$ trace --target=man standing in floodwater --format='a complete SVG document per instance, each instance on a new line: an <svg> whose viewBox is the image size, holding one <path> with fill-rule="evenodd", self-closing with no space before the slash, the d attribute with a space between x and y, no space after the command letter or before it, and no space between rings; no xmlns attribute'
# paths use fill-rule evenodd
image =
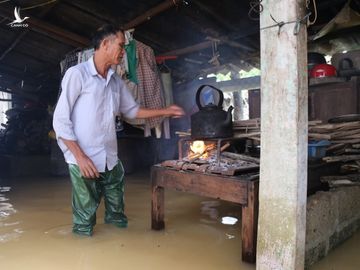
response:
<svg viewBox="0 0 360 270"><path fill-rule="evenodd" d="M58 143L64 154L66 161L69 165L69 169L72 187L73 233L91 236L93 232L93 228L96 223L96 211L103 195L105 204L105 223L110 223L120 227L127 227L127 218L124 212L124 170L117 154L117 143L115 127L115 116L122 114L128 118L145 118L161 116L170 116L179 117L184 115L183 109L175 105L162 109L150 109L140 108L133 98L123 81L117 75L110 66L119 64L124 54L125 37L122 30L112 25L105 25L97 30L93 38L94 54L89 60L68 69L62 81L62 91L54 112L53 125Z"/></svg>

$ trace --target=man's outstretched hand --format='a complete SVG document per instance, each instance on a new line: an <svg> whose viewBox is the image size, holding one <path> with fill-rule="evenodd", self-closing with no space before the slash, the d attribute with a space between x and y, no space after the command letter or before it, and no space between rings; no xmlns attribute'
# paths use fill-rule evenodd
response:
<svg viewBox="0 0 360 270"><path fill-rule="evenodd" d="M184 116L185 114L184 110L179 106L175 105L172 105L166 108L167 113L168 111L167 116L170 116L175 118L178 118Z"/></svg>

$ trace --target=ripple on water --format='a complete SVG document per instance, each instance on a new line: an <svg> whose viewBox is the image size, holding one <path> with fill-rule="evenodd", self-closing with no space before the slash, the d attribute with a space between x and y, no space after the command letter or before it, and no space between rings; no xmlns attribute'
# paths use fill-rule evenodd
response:
<svg viewBox="0 0 360 270"><path fill-rule="evenodd" d="M72 235L72 224L65 224L67 225L63 225L50 228L43 233L51 237L58 238L62 238L65 236Z"/></svg>
<svg viewBox="0 0 360 270"><path fill-rule="evenodd" d="M219 216L219 212L217 208L220 204L220 202L216 201L204 201L202 202L201 203L201 213L209 217L210 219L211 220L207 222L215 221L217 220ZM203 218L202 221L205 221Z"/></svg>
<svg viewBox="0 0 360 270"><path fill-rule="evenodd" d="M11 189L11 187L1 187L0 185L0 192L9 192Z"/></svg>
<svg viewBox="0 0 360 270"><path fill-rule="evenodd" d="M4 194L1 193L9 192L11 189L11 187L1 187L0 185L0 220L8 218L11 215L17 212L13 207L13 205L6 201L10 201L9 200Z"/></svg>
<svg viewBox="0 0 360 270"><path fill-rule="evenodd" d="M0 243L4 243L12 241L18 240L24 232L21 228L16 228L4 232L0 232Z"/></svg>

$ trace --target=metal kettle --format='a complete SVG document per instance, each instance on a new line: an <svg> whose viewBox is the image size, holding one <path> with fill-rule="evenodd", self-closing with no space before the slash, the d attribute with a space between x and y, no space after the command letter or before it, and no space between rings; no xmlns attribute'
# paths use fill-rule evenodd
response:
<svg viewBox="0 0 360 270"><path fill-rule="evenodd" d="M191 136L193 139L218 138L225 138L233 136L232 113L233 108L231 105L228 110L229 111L224 111L222 107L223 103L224 96L222 91L215 87L210 85L201 85L197 91L196 96L196 103L199 109L199 111L191 115ZM210 103L204 106L201 104L200 100L201 92L205 87L209 87L215 90L219 93L219 101L217 105Z"/></svg>

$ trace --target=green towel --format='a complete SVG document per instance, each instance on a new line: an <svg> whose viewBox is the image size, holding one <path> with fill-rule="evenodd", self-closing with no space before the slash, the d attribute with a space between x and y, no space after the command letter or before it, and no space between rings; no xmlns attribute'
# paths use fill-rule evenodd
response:
<svg viewBox="0 0 360 270"><path fill-rule="evenodd" d="M138 84L138 80L136 70L137 66L136 49L136 44L135 40L131 40L128 45L125 45L125 48L127 56L129 72L128 71L127 77L129 80L137 84Z"/></svg>

